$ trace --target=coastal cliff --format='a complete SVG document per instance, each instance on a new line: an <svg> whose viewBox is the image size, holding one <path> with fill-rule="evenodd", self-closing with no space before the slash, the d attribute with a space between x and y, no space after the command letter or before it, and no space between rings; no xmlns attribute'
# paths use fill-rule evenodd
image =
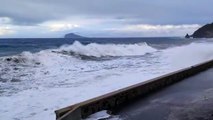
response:
<svg viewBox="0 0 213 120"><path fill-rule="evenodd" d="M213 38L213 23L209 24L207 24L203 26L197 30L191 35L188 35L188 34L184 37L187 38L192 38L190 37L195 38Z"/></svg>

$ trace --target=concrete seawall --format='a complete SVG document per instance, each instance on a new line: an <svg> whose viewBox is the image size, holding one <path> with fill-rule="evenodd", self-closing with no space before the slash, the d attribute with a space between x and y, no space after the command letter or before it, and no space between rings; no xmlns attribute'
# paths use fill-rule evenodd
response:
<svg viewBox="0 0 213 120"><path fill-rule="evenodd" d="M118 108L126 103L149 94L153 92L163 88L169 85L177 82L184 79L185 78L192 76L198 73L208 69L212 67L213 65L213 60L212 60L199 64L168 74L147 81L134 85L106 94L87 101L83 102L64 108L55 111L57 120L80 120L81 118L85 118L90 115L96 112L103 110L111 110L115 108Z"/></svg>

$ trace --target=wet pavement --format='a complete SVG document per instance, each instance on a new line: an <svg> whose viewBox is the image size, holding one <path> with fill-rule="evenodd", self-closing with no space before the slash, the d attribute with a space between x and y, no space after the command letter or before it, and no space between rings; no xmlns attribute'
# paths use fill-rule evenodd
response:
<svg viewBox="0 0 213 120"><path fill-rule="evenodd" d="M163 89L137 101L130 104L126 106L119 110L115 111L116 114L120 115L121 119L126 120L213 120L213 68L179 82Z"/></svg>

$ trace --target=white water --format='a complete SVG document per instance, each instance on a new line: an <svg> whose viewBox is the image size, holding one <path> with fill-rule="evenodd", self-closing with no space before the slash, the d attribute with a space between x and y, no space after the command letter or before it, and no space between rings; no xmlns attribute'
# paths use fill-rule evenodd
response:
<svg viewBox="0 0 213 120"><path fill-rule="evenodd" d="M123 44L106 44L102 45L94 43L89 44L85 46L78 42L74 42L74 44L70 46L64 46L59 49L67 51L72 51L76 53L77 54L89 56L101 57L106 56L127 56L140 55L144 55L144 54L156 51L157 50L147 45L146 43L132 44L127 45Z"/></svg>
<svg viewBox="0 0 213 120"><path fill-rule="evenodd" d="M46 50L36 53L24 52L19 55L0 58L0 104L0 114L0 118L6 120L42 120L40 119L50 120L55 119L54 110L79 102L134 84L162 75L166 73L199 63L208 60L213 59L213 42L192 43L188 45L181 46L159 50L151 47L144 43L127 45L117 45L113 44L103 45L93 43L88 45L83 45L78 42L76 42L72 45L63 46L58 49L52 50ZM83 60L79 59L83 56L89 59ZM101 60L105 57L111 57L106 60ZM91 60L91 56L96 58Z"/></svg>

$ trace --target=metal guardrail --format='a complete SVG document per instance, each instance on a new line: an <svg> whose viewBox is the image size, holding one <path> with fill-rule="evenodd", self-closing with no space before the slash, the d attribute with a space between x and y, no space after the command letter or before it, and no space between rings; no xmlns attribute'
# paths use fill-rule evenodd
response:
<svg viewBox="0 0 213 120"><path fill-rule="evenodd" d="M126 103L137 98L142 97L155 91L163 88L171 84L175 83L184 79L185 78L192 76L210 68L213 66L213 60L211 60L206 62L202 63L183 69L152 79L147 81L130 86L110 93L91 99L83 102L66 107L55 111L57 120L80 120L83 118L85 118L94 113L103 110L112 110L113 108L117 108Z"/></svg>

